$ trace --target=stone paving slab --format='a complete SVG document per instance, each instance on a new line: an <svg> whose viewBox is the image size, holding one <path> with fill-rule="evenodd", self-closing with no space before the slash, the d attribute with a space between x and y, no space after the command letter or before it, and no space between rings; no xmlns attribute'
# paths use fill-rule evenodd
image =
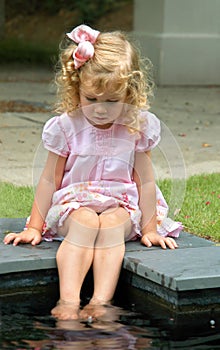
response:
<svg viewBox="0 0 220 350"><path fill-rule="evenodd" d="M123 265L124 269L132 272L144 278L148 281L154 282L173 291L187 291L203 289L220 288L220 247L213 242L185 232L182 232L177 241L179 248L175 250L163 250L157 247L153 247L149 248L141 246L134 242L127 243L126 249L126 253Z"/></svg>
<svg viewBox="0 0 220 350"><path fill-rule="evenodd" d="M175 292L215 288L219 290L220 286L220 246L214 244L214 243L187 233L183 232L177 241L180 248L173 250L163 250L158 247L147 248L138 242L128 242L126 245L126 252L123 265L124 269L144 278L147 282L153 282ZM23 228L25 219L0 219L0 275L14 272L33 271L47 269L56 269L56 264L55 257L59 242L42 242L40 245L33 247L27 244L14 247L13 245L4 245L3 240L5 230L17 232Z"/></svg>
<svg viewBox="0 0 220 350"><path fill-rule="evenodd" d="M126 256L124 263L124 268L135 273L135 274L169 289L176 291L186 291L213 288L220 288L220 247L212 246L206 246L192 249L164 250L160 251L156 250L149 252L143 251L129 252Z"/></svg>
<svg viewBox="0 0 220 350"><path fill-rule="evenodd" d="M6 231L16 232L20 232L23 228L25 224L26 220L25 218L11 219L6 219L2 218L4 219L0 219L0 274L3 274L15 272L30 271L46 269L56 268L56 262L55 257L59 242L43 242L39 245L35 246L31 246L30 244L21 244L15 247L12 245L5 245L3 242L4 236Z"/></svg>
<svg viewBox="0 0 220 350"><path fill-rule="evenodd" d="M28 244L21 244L15 248L13 245L4 245L2 242L4 236L0 233L0 241L1 239L0 248L0 274L12 273L13 272L33 271L38 270L56 268L56 263L55 256L59 243L57 242L43 242L37 246L32 246Z"/></svg>

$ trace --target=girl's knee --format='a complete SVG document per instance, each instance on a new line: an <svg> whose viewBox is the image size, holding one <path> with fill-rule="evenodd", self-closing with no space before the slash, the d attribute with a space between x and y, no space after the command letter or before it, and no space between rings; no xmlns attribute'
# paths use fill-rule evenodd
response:
<svg viewBox="0 0 220 350"><path fill-rule="evenodd" d="M128 223L130 223L130 218L129 214L125 209L120 207L120 208L111 209L107 210L101 214L99 219L101 228L112 228L125 225Z"/></svg>
<svg viewBox="0 0 220 350"><path fill-rule="evenodd" d="M98 229L99 227L99 218L96 212L93 210L89 208L85 207L80 207L79 209L75 210L70 214L69 219L72 220L78 224L89 228Z"/></svg>
<svg viewBox="0 0 220 350"><path fill-rule="evenodd" d="M99 231L99 219L97 213L92 210L84 207L79 209L72 212L69 217L67 221L67 232L64 240L67 242L77 246L86 248L90 248L94 247L95 240Z"/></svg>
<svg viewBox="0 0 220 350"><path fill-rule="evenodd" d="M114 210L109 210L105 212L100 215L100 228L99 233L96 240L96 248L108 248L123 245L125 241L125 238L131 229L131 222L130 217L128 213L124 208L118 208Z"/></svg>

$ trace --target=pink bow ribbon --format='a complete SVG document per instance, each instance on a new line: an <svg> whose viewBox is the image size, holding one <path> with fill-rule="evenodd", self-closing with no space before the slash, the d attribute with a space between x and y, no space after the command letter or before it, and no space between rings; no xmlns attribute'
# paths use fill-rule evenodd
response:
<svg viewBox="0 0 220 350"><path fill-rule="evenodd" d="M76 48L73 53L73 57L76 70L77 69L79 68L94 55L94 48L93 44L95 43L97 38L100 33L99 31L93 29L86 25L80 25L75 28L69 33L65 34L73 41L78 44L77 48Z"/></svg>

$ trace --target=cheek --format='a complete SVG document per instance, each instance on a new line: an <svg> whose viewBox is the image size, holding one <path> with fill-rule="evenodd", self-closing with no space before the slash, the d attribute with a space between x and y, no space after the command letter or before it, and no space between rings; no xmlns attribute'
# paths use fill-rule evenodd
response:
<svg viewBox="0 0 220 350"><path fill-rule="evenodd" d="M92 115L93 111L92 107L88 105L84 104L85 105L81 105L81 109L82 109L84 115L88 117Z"/></svg>
<svg viewBox="0 0 220 350"><path fill-rule="evenodd" d="M120 105L114 105L110 107L110 113L111 115L115 114L113 115L118 116L122 113L123 109L123 104L118 104Z"/></svg>

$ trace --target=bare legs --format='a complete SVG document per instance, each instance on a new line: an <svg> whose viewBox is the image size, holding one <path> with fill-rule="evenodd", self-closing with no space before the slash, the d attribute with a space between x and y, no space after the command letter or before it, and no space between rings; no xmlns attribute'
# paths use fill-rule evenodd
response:
<svg viewBox="0 0 220 350"><path fill-rule="evenodd" d="M57 305L52 311L52 315L61 319L77 319L80 300L80 291L85 277L91 265L93 264L94 283L94 293L89 305L81 314L82 317L86 317L88 312L91 316L92 309L92 305L102 305L110 301L114 294L117 284L124 255L125 247L124 241L126 236L130 233L131 225L129 214L122 208L111 209L106 211L99 215L94 211L88 208L80 208L72 213L66 221L61 233L65 238L57 252L57 262L59 274L60 290L60 300Z"/></svg>

